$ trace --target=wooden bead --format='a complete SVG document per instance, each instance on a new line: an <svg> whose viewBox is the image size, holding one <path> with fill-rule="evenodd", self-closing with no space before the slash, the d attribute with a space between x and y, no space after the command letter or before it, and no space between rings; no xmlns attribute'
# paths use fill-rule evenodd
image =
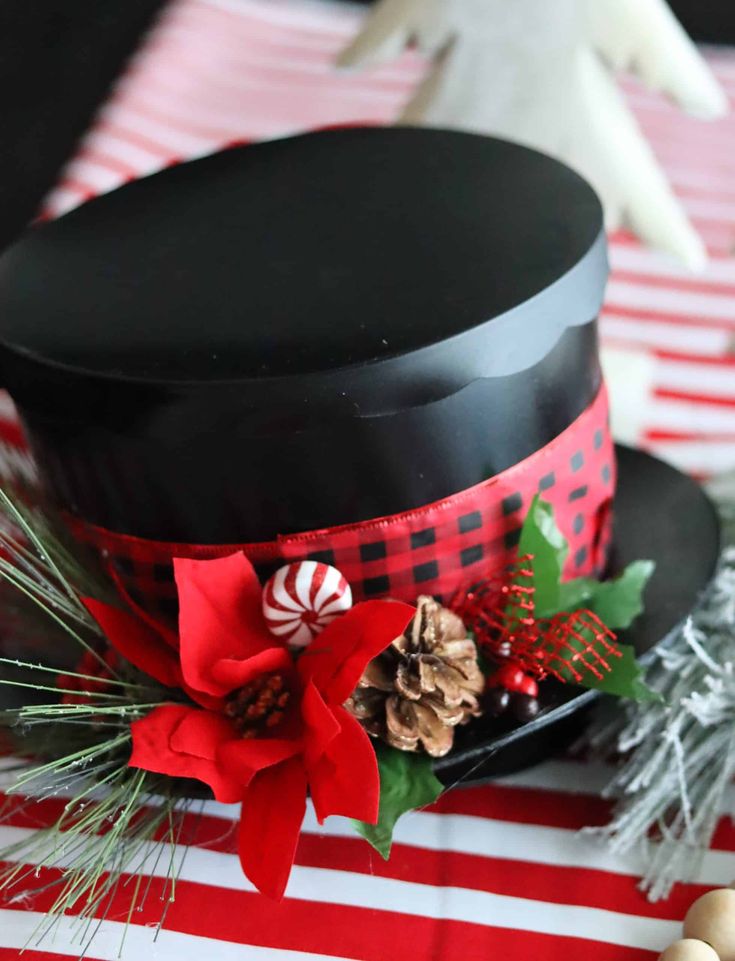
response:
<svg viewBox="0 0 735 961"><path fill-rule="evenodd" d="M735 961L735 890L727 888L707 892L691 905L684 922L684 938L695 938L705 941L713 947L721 961Z"/></svg>
<svg viewBox="0 0 735 961"><path fill-rule="evenodd" d="M707 944L701 940L689 939L685 939L676 942L664 951L659 957L659 961L719 961L717 953Z"/></svg>

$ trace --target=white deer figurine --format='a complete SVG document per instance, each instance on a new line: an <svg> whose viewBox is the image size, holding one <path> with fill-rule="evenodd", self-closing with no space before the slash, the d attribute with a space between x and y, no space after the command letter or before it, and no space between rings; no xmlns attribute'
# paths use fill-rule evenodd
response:
<svg viewBox="0 0 735 961"><path fill-rule="evenodd" d="M651 88L663 91L689 113L710 120L726 113L727 98L664 0L378 0L359 35L340 56L340 67L356 68L392 59L412 43L434 59L434 66L405 109L400 122L462 129L511 139L552 154L578 170L595 186L605 205L607 227L628 226L646 243L678 255L691 269L701 269L706 261L705 247L687 217L615 83L614 70L632 70Z"/></svg>

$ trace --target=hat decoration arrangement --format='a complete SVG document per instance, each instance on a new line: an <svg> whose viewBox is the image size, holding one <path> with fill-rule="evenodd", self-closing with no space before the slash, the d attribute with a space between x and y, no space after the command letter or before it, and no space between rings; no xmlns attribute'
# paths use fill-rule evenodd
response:
<svg viewBox="0 0 735 961"><path fill-rule="evenodd" d="M174 559L179 609L178 626L155 620L71 547L52 515L40 506L0 493L7 522L0 534L3 590L16 592L14 637L27 649L39 632L38 612L45 616L45 629L76 644L79 663L62 673L51 664L5 658L2 664L25 671L24 680L7 674L3 683L32 689L33 701L2 713L2 729L14 754L26 758L11 793L52 799L60 805L56 824L25 839L0 881L1 888L17 896L30 877L46 876L56 891L47 922L74 905L83 922L114 896L121 876L140 871L147 844L164 837L174 846L195 800L209 796L228 804L242 804L238 849L245 874L262 893L279 899L287 885L308 797L320 822L334 813L352 818L356 828L385 858L389 856L394 824L403 812L432 803L444 789L432 771L432 760L451 751L455 729L488 712L509 708L523 721L538 713L537 686L547 677L636 699L655 697L643 683L632 649L616 640L613 630L624 627L641 611L641 593L653 565L640 561L607 583L587 578L561 582L567 544L555 525L551 506L537 497L527 513L515 562L502 576L470 584L443 605L429 596L418 597L414 605L386 598L350 604L350 586L334 567L309 560L281 567L264 587L242 551L212 560ZM166 897L174 897L175 854ZM129 910L145 895L136 887Z"/></svg>

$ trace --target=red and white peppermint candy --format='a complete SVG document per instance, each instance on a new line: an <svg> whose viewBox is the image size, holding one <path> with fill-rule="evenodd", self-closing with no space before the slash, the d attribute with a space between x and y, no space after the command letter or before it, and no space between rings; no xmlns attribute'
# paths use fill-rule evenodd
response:
<svg viewBox="0 0 735 961"><path fill-rule="evenodd" d="M312 560L289 564L279 569L267 582L263 590L263 612L266 623L272 634L285 640L293 647L304 647L336 617L352 607L352 594L349 584L338 569Z"/></svg>

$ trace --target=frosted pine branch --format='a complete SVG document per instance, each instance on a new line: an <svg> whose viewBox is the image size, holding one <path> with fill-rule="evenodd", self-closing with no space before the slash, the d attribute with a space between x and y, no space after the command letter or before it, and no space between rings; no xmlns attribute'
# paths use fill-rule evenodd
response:
<svg viewBox="0 0 735 961"><path fill-rule="evenodd" d="M629 705L624 713L600 720L588 739L596 751L617 750L628 755L606 793L618 800L612 821L606 828L593 831L606 837L613 852L645 849L648 867L640 885L651 901L666 897L675 883L694 878L722 814L735 815L729 790L735 771L735 498L728 488L726 500L721 501L725 544L718 573L702 604L660 652L646 680L666 697L666 705Z"/></svg>

